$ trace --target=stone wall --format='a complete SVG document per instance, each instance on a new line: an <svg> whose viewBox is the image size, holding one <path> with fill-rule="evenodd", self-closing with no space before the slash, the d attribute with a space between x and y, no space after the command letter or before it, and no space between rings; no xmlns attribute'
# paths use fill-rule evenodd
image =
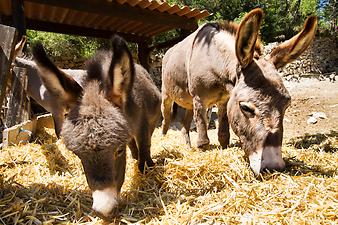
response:
<svg viewBox="0 0 338 225"><path fill-rule="evenodd" d="M291 76L289 75L303 76L317 74L325 74L338 73L338 42L334 38L324 37L319 38L317 37L311 45L298 59L291 63L286 65L281 71L283 76ZM269 53L278 43L271 43L265 46L265 53Z"/></svg>
<svg viewBox="0 0 338 225"><path fill-rule="evenodd" d="M74 59L70 57L55 57L52 59L55 64L59 67L65 69L83 69L85 68L84 64L86 60L85 58L78 58Z"/></svg>
<svg viewBox="0 0 338 225"><path fill-rule="evenodd" d="M283 76L304 76L308 75L319 74L338 73L338 42L333 38L323 37L319 38L317 37L311 45L298 59L291 63L285 66L281 72ZM151 66L150 73L156 85L160 90L161 86L161 66L162 60L164 53L159 53L155 55L151 55L151 60L150 58ZM58 58L53 58L54 62L61 68L78 69L84 69L84 63L86 59ZM279 43L275 42L276 43L271 43L265 46L265 54L268 54Z"/></svg>

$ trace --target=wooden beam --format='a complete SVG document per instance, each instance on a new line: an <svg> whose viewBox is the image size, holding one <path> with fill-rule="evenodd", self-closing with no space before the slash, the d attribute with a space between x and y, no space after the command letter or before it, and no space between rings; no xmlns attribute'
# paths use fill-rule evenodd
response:
<svg viewBox="0 0 338 225"><path fill-rule="evenodd" d="M150 60L150 55L151 51L148 46L149 46L149 44L150 40L145 40L145 41L138 43L138 58L141 65L149 72L150 67L149 58Z"/></svg>
<svg viewBox="0 0 338 225"><path fill-rule="evenodd" d="M6 26L0 24L0 78L0 110L1 112L3 102L6 94L6 90L9 76L10 72L15 42L16 41L17 33L15 28Z"/></svg>
<svg viewBox="0 0 338 225"><path fill-rule="evenodd" d="M76 26L56 23L47 22L34 20L26 19L27 29L28 29L51 32L68 34L93 37L99 38L103 38L107 39L111 38L113 34L118 34L118 35L123 37L127 42L132 42L136 43L142 41L145 37L140 36L131 34L125 34L123 33L106 30L95 29Z"/></svg>
<svg viewBox="0 0 338 225"><path fill-rule="evenodd" d="M154 24L165 25L183 29L188 30L195 30L198 26L196 20L192 18L190 19L176 15L171 15L167 13L162 13L154 10L154 11L147 9L142 9L138 7L133 7L126 4L121 5L117 3L104 0L98 0L96 1L90 0L29 0L24 0L24 1L53 6L67 8L74 10L98 14L105 16L111 16L123 18L127 18L131 20L137 21L141 21L145 23Z"/></svg>

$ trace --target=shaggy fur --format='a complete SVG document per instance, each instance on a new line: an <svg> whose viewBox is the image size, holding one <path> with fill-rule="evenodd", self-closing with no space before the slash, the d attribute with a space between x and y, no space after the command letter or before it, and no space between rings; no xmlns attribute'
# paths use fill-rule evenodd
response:
<svg viewBox="0 0 338 225"><path fill-rule="evenodd" d="M84 154L87 152L97 151L115 146L126 145L129 138L129 129L125 118L120 109L112 105L105 97L101 90L100 90L98 82L93 81L93 82L88 83L84 91L84 95L80 101L78 106L72 109L64 123L61 134L64 138L65 145L75 153L78 154Z"/></svg>

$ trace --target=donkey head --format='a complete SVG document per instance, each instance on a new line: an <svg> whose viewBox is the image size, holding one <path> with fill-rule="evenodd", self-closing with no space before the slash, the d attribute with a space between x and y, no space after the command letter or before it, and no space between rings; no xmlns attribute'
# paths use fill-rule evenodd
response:
<svg viewBox="0 0 338 225"><path fill-rule="evenodd" d="M126 145L129 138L129 130L127 122L123 112L133 83L134 71L134 64L130 53L125 42L120 37L115 37L112 42L112 51L101 51L88 62L87 76L87 81L83 89L69 76L59 70L56 66L52 66L46 54L41 45L35 46L33 53L38 65L42 79L47 89L53 94L62 99L62 104L69 106L70 110L68 115L63 124L61 135L67 148L75 153L81 160L89 186L92 191L93 201L93 209L106 217L118 203L118 199L121 187L124 181L126 160Z"/></svg>
<svg viewBox="0 0 338 225"><path fill-rule="evenodd" d="M247 157L249 158L250 166L256 175L265 169L272 170L282 170L286 167L282 157L281 151L283 132L283 118L286 110L290 103L291 98L283 83L281 78L278 74L277 69L297 58L309 45L314 38L317 21L316 17L311 16L305 22L303 29L295 36L289 40L281 44L272 51L270 55L264 58L254 59L255 46L263 14L261 9L255 9L246 15L240 24L236 37L235 51L238 62L236 84L231 94L228 104L228 117L233 130L239 137L241 141Z"/></svg>

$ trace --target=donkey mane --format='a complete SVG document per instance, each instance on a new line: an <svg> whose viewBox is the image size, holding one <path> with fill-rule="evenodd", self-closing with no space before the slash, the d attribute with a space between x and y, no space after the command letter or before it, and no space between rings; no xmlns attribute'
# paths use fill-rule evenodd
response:
<svg viewBox="0 0 338 225"><path fill-rule="evenodd" d="M101 64L111 63L106 61L108 60L106 59L110 59L111 62L112 55L110 51L106 50L99 50L94 56L85 62L85 67L87 71L87 80L89 81L93 80L102 81L102 80L104 77L103 65Z"/></svg>
<svg viewBox="0 0 338 225"><path fill-rule="evenodd" d="M222 21L208 23L204 26L211 26L215 28L219 31L221 30L225 31L229 33L235 37L237 32L239 28L239 24L238 24L232 21L224 20ZM255 47L255 51L258 55L255 56L257 57L263 55L263 45L261 41L261 38L262 37L258 36Z"/></svg>

